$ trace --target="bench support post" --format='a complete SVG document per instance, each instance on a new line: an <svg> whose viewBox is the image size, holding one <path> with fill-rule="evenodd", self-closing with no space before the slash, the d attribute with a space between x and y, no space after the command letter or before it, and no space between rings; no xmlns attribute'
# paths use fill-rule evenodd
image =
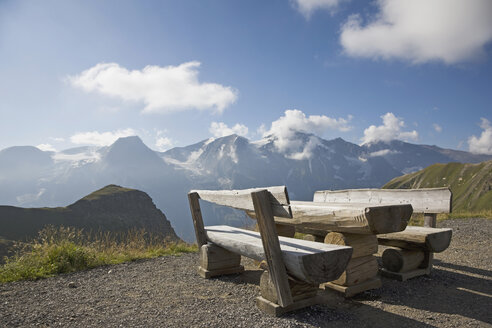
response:
<svg viewBox="0 0 492 328"><path fill-rule="evenodd" d="M204 245L207 244L206 235L203 222L199 201L200 198L198 193L194 192L188 193L189 204L192 216L195 232L197 243L199 248Z"/></svg>
<svg viewBox="0 0 492 328"><path fill-rule="evenodd" d="M436 227L437 219L437 214L435 213L424 213L424 227L430 227L434 228Z"/></svg>
<svg viewBox="0 0 492 328"><path fill-rule="evenodd" d="M253 192L251 194L260 233L270 276L276 289L279 306L286 307L293 303L284 262L276 229L273 215L269 201L269 195L267 190L261 190L263 191Z"/></svg>
<svg viewBox="0 0 492 328"><path fill-rule="evenodd" d="M244 271L244 267L240 264L241 260L241 256L216 245L212 243L204 244L200 249L200 265L197 272L204 278L208 279L216 276L241 273Z"/></svg>

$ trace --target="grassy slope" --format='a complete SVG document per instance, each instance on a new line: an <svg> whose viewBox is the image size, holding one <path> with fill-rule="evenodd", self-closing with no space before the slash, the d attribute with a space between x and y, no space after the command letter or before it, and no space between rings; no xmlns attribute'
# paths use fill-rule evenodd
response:
<svg viewBox="0 0 492 328"><path fill-rule="evenodd" d="M153 237L141 230L129 231L121 234L109 233L92 234L70 227L47 227L39 232L38 238L18 249L14 255L6 259L5 263L0 266L0 283L10 282L19 280L44 278L58 274L78 271L109 264L115 264L142 259L168 255L179 255L183 253L196 252L198 249L196 245L190 245L183 242L167 241L157 236Z"/></svg>
<svg viewBox="0 0 492 328"><path fill-rule="evenodd" d="M384 189L401 188L405 189L418 188L449 187L453 194L452 211L456 213L465 212L488 212L492 211L492 161L482 162L483 163L473 164L450 163L448 164L434 164L420 171L395 178L383 186Z"/></svg>

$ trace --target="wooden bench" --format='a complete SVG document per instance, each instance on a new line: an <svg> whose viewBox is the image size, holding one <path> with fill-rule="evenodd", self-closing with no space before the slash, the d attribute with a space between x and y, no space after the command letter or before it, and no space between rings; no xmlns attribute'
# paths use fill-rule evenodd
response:
<svg viewBox="0 0 492 328"><path fill-rule="evenodd" d="M432 267L433 252L443 252L450 244L452 233L452 229L436 229L436 217L438 213L451 213L452 192L447 188L428 188L426 189L361 189L339 190L334 191L328 190L315 192L313 202L345 204L362 203L370 205L411 204L415 213L424 213L424 227L407 226L403 231L391 233L378 234L377 240L380 245L389 246L382 254L382 262L383 266L380 270L382 275L403 281L414 277L430 274Z"/></svg>
<svg viewBox="0 0 492 328"><path fill-rule="evenodd" d="M198 246L200 247L200 257L199 274L206 279L220 275L241 273L244 269L240 264L241 255L258 260L267 260L267 270L262 275L260 281L261 296L256 299L257 306L262 310L275 316L311 305L325 302L328 295L320 290L319 284L326 281L337 279L346 268L352 253L352 247L324 244L285 237L278 237L274 216L292 220L292 212L286 187L271 187L264 189L229 190L210 191L204 190L191 191L188 195ZM214 203L240 209L254 214L258 222L260 233L228 226L204 226L199 201L200 199Z"/></svg>

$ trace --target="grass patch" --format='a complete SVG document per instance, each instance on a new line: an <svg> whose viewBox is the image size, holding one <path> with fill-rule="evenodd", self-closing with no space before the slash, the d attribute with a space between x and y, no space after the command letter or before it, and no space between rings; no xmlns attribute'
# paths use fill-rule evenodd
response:
<svg viewBox="0 0 492 328"><path fill-rule="evenodd" d="M197 246L184 243L171 242L162 238L153 236L142 230L132 230L125 233L87 233L82 230L69 227L47 227L39 232L39 236L33 241L18 248L15 255L5 259L5 264L0 266L0 283L22 280L32 280L52 276L57 274L73 272L110 264L116 264L131 261L168 255L178 255L184 253L197 252Z"/></svg>
<svg viewBox="0 0 492 328"><path fill-rule="evenodd" d="M477 218L481 218L492 219L492 210L484 210L480 211L460 211L449 213L441 213L437 215L437 222L449 219L456 219ZM424 226L424 213L413 213L409 221L408 225L417 226Z"/></svg>

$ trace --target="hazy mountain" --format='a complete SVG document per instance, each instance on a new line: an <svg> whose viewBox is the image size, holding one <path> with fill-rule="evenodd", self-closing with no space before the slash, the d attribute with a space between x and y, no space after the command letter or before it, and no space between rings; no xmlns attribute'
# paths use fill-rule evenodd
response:
<svg viewBox="0 0 492 328"><path fill-rule="evenodd" d="M60 226L71 226L94 232L100 231L125 232L131 229L144 229L165 238L175 241L179 240L166 216L157 208L150 197L142 191L121 187L114 185L110 185L88 195L69 206L52 208L24 208L9 206L0 206L0 228L2 239L24 241L37 236L38 231L47 225Z"/></svg>
<svg viewBox="0 0 492 328"><path fill-rule="evenodd" d="M79 147L57 152L45 152L33 147L12 147L0 151L0 204L19 206L64 206L95 190L109 184L117 184L145 191L152 197L158 207L165 211L177 234L187 240L192 240L193 234L186 193L192 189L235 189L279 185L287 185L291 199L302 200L311 200L315 190L369 187L379 187L391 179L405 173L412 172L437 162L444 163L455 161L477 162L492 158L492 156L476 155L465 152L443 149L435 146L417 145L398 141L368 144L360 146L340 139L326 140L311 134L294 133L285 148L285 142L272 135L253 142L236 135L206 140L184 147L177 147L165 152L156 152L147 147L138 137L121 138L109 147ZM249 221L240 215L230 215L221 208L204 205L205 224L219 223L224 214L232 225L244 225Z"/></svg>
<svg viewBox="0 0 492 328"><path fill-rule="evenodd" d="M482 162L483 163L473 164L450 163L448 164L435 164L417 172L398 177L385 184L383 188L401 188L405 189L418 188L449 187L453 193L452 207L452 211L469 211L492 210L492 161Z"/></svg>

